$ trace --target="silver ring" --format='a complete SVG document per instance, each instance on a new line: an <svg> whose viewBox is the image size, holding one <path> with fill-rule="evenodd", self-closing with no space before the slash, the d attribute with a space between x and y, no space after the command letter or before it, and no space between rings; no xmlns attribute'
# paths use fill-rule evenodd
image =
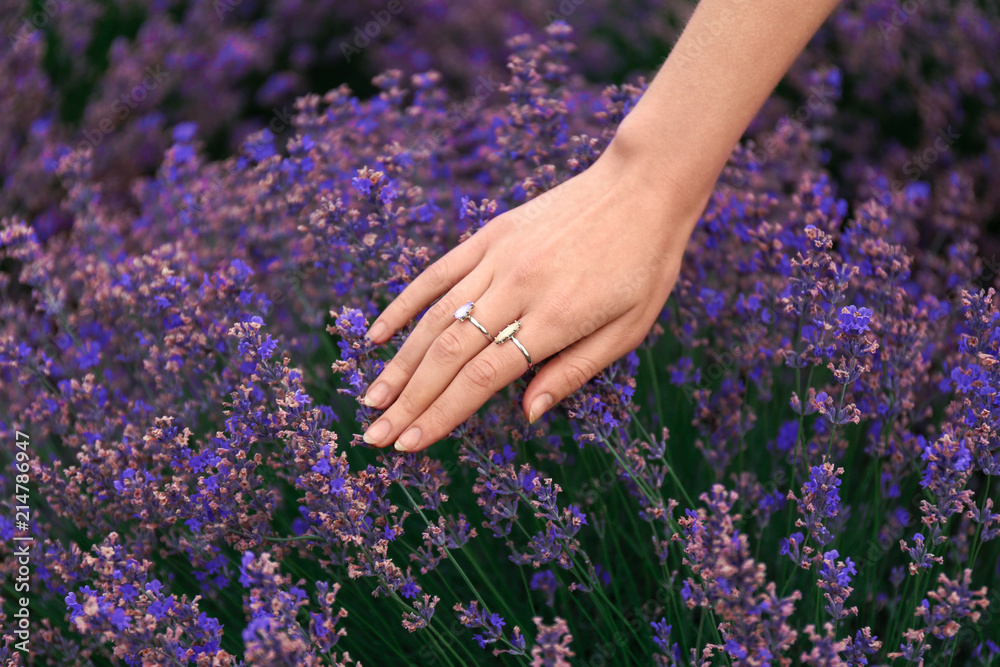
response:
<svg viewBox="0 0 1000 667"><path fill-rule="evenodd" d="M508 340L514 343L517 348L523 353L527 360L530 369L532 365L532 360L530 354L514 335L521 328L521 322L516 320L498 334L494 340L497 345L502 344Z"/></svg>
<svg viewBox="0 0 1000 667"><path fill-rule="evenodd" d="M476 305L471 301L458 308L453 316L459 321L463 321L467 320L470 322L491 341L495 338L470 314Z"/></svg>

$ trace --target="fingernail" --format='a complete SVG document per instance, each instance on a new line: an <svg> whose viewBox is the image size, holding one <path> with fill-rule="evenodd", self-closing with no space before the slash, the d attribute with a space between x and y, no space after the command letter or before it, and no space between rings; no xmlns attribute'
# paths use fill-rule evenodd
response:
<svg viewBox="0 0 1000 667"><path fill-rule="evenodd" d="M529 411L529 423L533 423L552 406L554 401L552 396L546 392L536 397L531 404Z"/></svg>
<svg viewBox="0 0 1000 667"><path fill-rule="evenodd" d="M385 333L387 326L381 322L376 322L369 330L366 335L369 340L376 341L380 340Z"/></svg>
<svg viewBox="0 0 1000 667"><path fill-rule="evenodd" d="M376 445L380 444L386 437L391 429L391 426L387 420L382 419L375 422L363 435L363 439L367 444Z"/></svg>
<svg viewBox="0 0 1000 667"><path fill-rule="evenodd" d="M373 385L369 388L362 400L365 405L369 407L378 407L385 401L388 396L389 390L387 386L384 382L380 382Z"/></svg>
<svg viewBox="0 0 1000 667"><path fill-rule="evenodd" d="M413 426L405 431L398 439L394 446L397 451L408 451L416 447L419 443L421 435L420 427Z"/></svg>

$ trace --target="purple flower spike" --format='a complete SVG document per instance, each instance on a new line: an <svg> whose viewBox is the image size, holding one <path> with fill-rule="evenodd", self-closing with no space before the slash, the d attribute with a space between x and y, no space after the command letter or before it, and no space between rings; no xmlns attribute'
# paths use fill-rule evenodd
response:
<svg viewBox="0 0 1000 667"><path fill-rule="evenodd" d="M844 307L838 317L838 325L841 333L848 336L859 336L869 331L869 326L873 312L871 309L864 307L859 308L852 306Z"/></svg>

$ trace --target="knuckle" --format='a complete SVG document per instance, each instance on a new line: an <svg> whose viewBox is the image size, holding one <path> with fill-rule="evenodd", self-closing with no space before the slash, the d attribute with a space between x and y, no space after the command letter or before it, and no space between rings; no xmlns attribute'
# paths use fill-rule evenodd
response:
<svg viewBox="0 0 1000 667"><path fill-rule="evenodd" d="M491 390L495 387L499 377L499 370L495 362L485 357L481 357L473 360L465 367L465 374L469 382L476 388L487 390Z"/></svg>
<svg viewBox="0 0 1000 667"><path fill-rule="evenodd" d="M450 273L450 261L446 255L429 265L426 271L428 278L436 284L446 281Z"/></svg>
<svg viewBox="0 0 1000 667"><path fill-rule="evenodd" d="M403 391L397 398L391 407L394 413L410 416L414 415L419 407L415 402L413 397L409 391Z"/></svg>
<svg viewBox="0 0 1000 667"><path fill-rule="evenodd" d="M428 318L432 321L445 321L453 317L453 313L455 309L448 299L443 298L430 307L427 313Z"/></svg>
<svg viewBox="0 0 1000 667"><path fill-rule="evenodd" d="M522 287L529 284L535 279L539 272L540 263L532 261L524 260L516 263L512 266L508 278L514 287Z"/></svg>
<svg viewBox="0 0 1000 667"><path fill-rule="evenodd" d="M561 326L579 340L591 335L603 324L598 317L598 316L592 313L587 313L579 319L567 322Z"/></svg>
<svg viewBox="0 0 1000 667"><path fill-rule="evenodd" d="M452 417L448 415L439 403L435 402L429 406L421 418L421 428L423 432L434 434L441 434L445 435L451 431L453 427L450 423Z"/></svg>
<svg viewBox="0 0 1000 667"><path fill-rule="evenodd" d="M546 297L547 303L547 317L553 325L561 328L565 328L580 320L579 313L579 309L574 300L568 294L556 292Z"/></svg>
<svg viewBox="0 0 1000 667"><path fill-rule="evenodd" d="M388 374L394 377L409 377L415 369L409 361L405 350L401 350L398 354L385 364L383 370L383 374Z"/></svg>
<svg viewBox="0 0 1000 667"><path fill-rule="evenodd" d="M584 359L577 358L575 359L568 359L564 362L563 369L563 380L572 392L584 385L596 374L596 364Z"/></svg>
<svg viewBox="0 0 1000 667"><path fill-rule="evenodd" d="M384 318L388 315L393 318L403 319L404 315L409 313L412 318L412 299L411 297L412 291L407 288L402 291L388 306L382 316Z"/></svg>
<svg viewBox="0 0 1000 667"><path fill-rule="evenodd" d="M444 364L451 364L461 359L463 355L463 346L462 341L455 331L451 329L447 329L440 334L432 346L431 352L436 362Z"/></svg>

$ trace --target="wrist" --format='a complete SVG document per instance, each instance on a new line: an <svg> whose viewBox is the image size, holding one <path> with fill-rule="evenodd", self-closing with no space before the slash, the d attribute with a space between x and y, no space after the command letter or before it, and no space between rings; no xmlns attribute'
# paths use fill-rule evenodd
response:
<svg viewBox="0 0 1000 667"><path fill-rule="evenodd" d="M689 158L681 144L672 145L666 137L658 136L656 130L645 125L644 120L632 113L623 120L614 137L594 167L612 179L617 187L630 191L633 196L644 202L647 207L659 210L665 229L683 233L685 242L711 196L721 168L716 169Z"/></svg>
<svg viewBox="0 0 1000 667"><path fill-rule="evenodd" d="M641 172L646 182L676 193L685 193L708 196L711 192L725 163L714 156L719 153L704 142L693 142L682 134L668 118L651 116L656 109L651 103L645 108L637 107L623 119L607 150L614 160L636 172ZM727 160L731 150L730 146L725 155Z"/></svg>

